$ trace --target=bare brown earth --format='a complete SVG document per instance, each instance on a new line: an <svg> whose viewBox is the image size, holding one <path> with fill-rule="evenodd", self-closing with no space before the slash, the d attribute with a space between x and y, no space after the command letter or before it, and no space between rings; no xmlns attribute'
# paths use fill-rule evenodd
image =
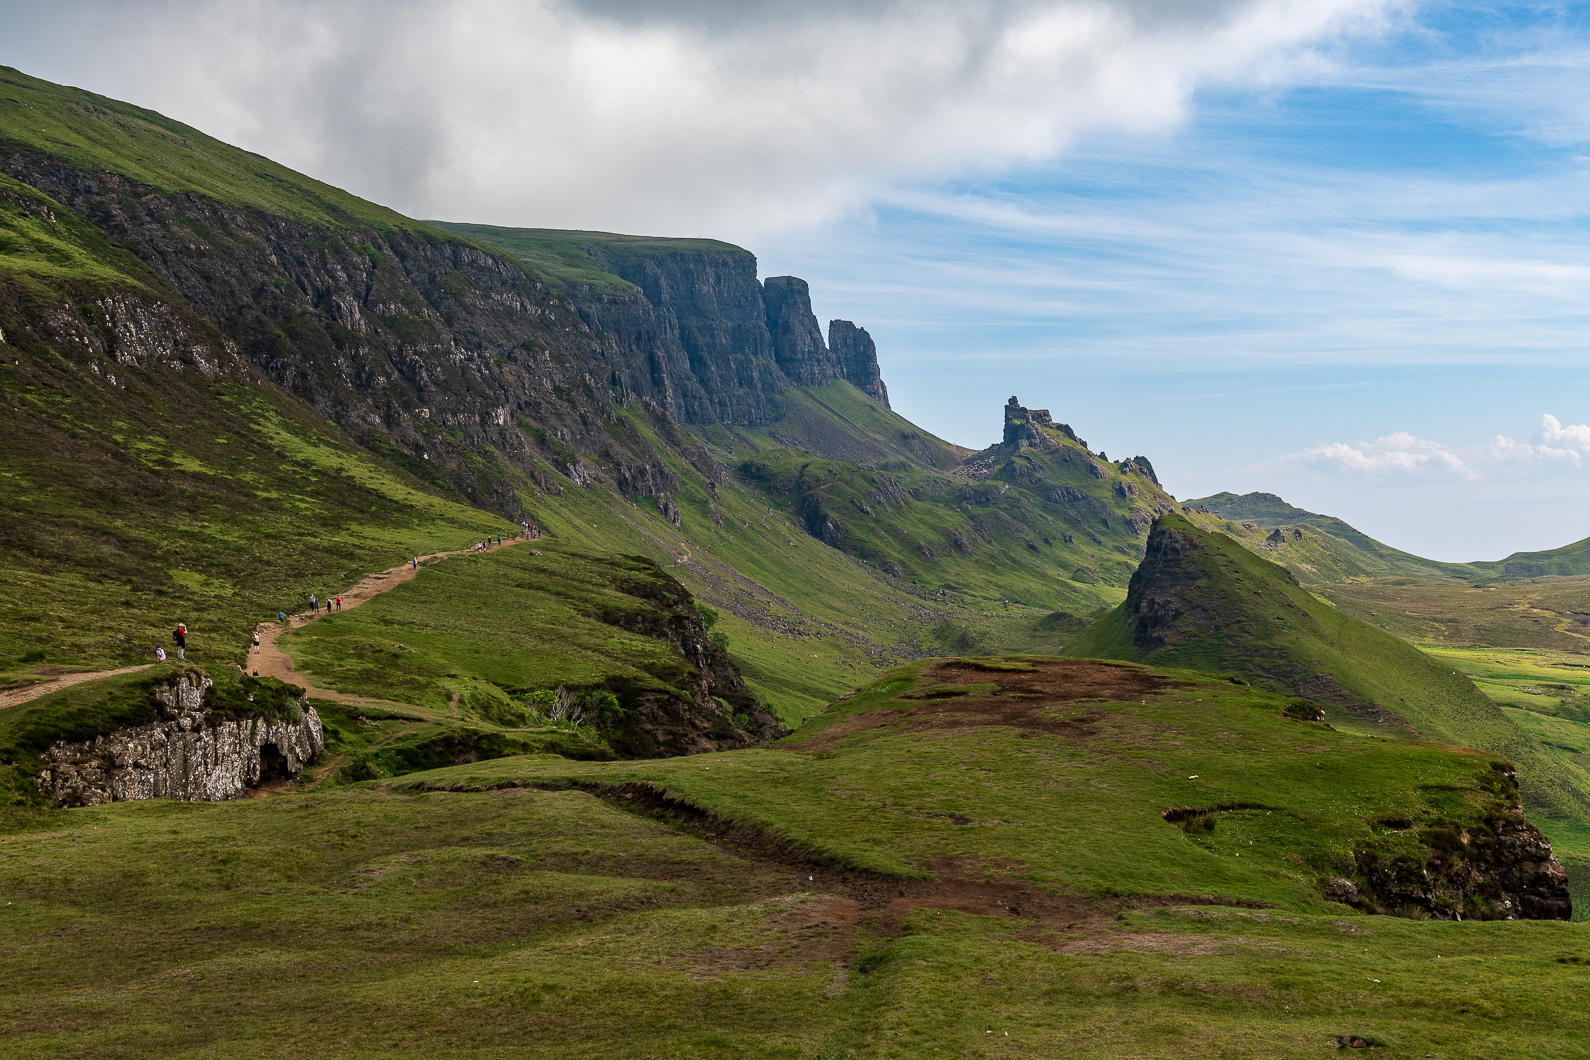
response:
<svg viewBox="0 0 1590 1060"><path fill-rule="evenodd" d="M821 730L800 747L828 750L850 735L887 725L899 731L948 731L990 726L1010 726L1025 734L1046 733L1080 739L1093 735L1094 714L1051 714L1052 708L1069 704L1143 699L1184 684L1144 672L1139 668L1100 662L1057 659L1034 659L983 664L973 660L952 660L928 666L921 675L935 683L899 697L903 700L942 704L938 709L902 713L893 707L854 714Z"/></svg>

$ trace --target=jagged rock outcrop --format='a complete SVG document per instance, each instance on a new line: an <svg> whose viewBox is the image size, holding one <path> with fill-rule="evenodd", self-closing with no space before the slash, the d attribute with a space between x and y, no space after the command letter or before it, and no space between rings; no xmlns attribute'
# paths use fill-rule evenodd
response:
<svg viewBox="0 0 1590 1060"><path fill-rule="evenodd" d="M885 407L890 407L886 386L881 378L874 341L866 330L847 320L835 319L829 322L828 345L838 363L840 376L877 400Z"/></svg>
<svg viewBox="0 0 1590 1060"><path fill-rule="evenodd" d="M296 717L273 718L241 716L213 709L206 697L214 682L197 672L190 672L153 691L161 719L149 724L120 729L84 742L57 742L43 753L48 766L34 778L40 790L63 806L93 806L115 801L167 798L189 801L224 801L242 796L248 788L273 777L297 778L305 764L324 749L323 729L317 713L305 704L295 707Z"/></svg>
<svg viewBox="0 0 1590 1060"><path fill-rule="evenodd" d="M796 385L813 386L841 377L838 360L826 346L811 306L807 281L791 276L768 277L763 284L763 296L767 326L775 359L782 373Z"/></svg>
<svg viewBox="0 0 1590 1060"><path fill-rule="evenodd" d="M1141 475L1157 485L1161 485L1151 464L1147 457L1139 455L1122 462L1119 469L1122 474L1128 474L1135 473Z"/></svg>
<svg viewBox="0 0 1590 1060"><path fill-rule="evenodd" d="M1058 430L1064 436L1086 447L1086 442L1079 440L1069 425L1054 422L1049 410L1031 409L1020 406L1018 398L1013 395L1004 409L1004 427L1002 443L1028 446L1043 451L1052 451L1060 448L1060 444L1047 434L1042 428Z"/></svg>
<svg viewBox="0 0 1590 1060"><path fill-rule="evenodd" d="M685 587L655 569L650 578L637 578L624 585L624 591L651 606L641 609L623 609L594 616L611 625L667 643L689 665L672 676L674 684L684 695L661 692L653 685L630 686L620 680L607 683L626 709L622 721L604 734L614 751L626 757L651 758L738 749L789 734L787 729L756 699L723 646L713 639L699 609Z"/></svg>
<svg viewBox="0 0 1590 1060"><path fill-rule="evenodd" d="M1417 837L1425 847L1425 857L1383 854L1372 850L1357 851L1356 866L1363 887L1344 880L1327 881L1325 897L1377 911L1442 919L1520 919L1569 920L1573 916L1567 873L1554 854L1550 843L1525 817L1518 803L1516 774L1503 762L1491 766L1504 800L1478 821L1461 822L1442 818L1420 829Z"/></svg>

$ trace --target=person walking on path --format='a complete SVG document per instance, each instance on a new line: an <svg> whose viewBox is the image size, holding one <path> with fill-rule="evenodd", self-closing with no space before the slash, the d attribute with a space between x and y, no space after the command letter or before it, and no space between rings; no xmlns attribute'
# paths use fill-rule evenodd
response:
<svg viewBox="0 0 1590 1060"><path fill-rule="evenodd" d="M339 612L342 608L342 597L339 595L335 598L336 608Z"/></svg>
<svg viewBox="0 0 1590 1060"><path fill-rule="evenodd" d="M285 627L287 623L285 613L280 611L278 613L278 624Z"/></svg>
<svg viewBox="0 0 1590 1060"><path fill-rule="evenodd" d="M254 652L259 653L261 649L261 644L259 630L254 630L252 635Z"/></svg>
<svg viewBox="0 0 1590 1060"><path fill-rule="evenodd" d="M309 599L311 603L311 610L318 614L318 602L316 596L313 594L309 594Z"/></svg>
<svg viewBox="0 0 1590 1060"><path fill-rule="evenodd" d="M184 624L179 624L173 634L173 638L176 643L178 659L185 660L185 644L187 632Z"/></svg>

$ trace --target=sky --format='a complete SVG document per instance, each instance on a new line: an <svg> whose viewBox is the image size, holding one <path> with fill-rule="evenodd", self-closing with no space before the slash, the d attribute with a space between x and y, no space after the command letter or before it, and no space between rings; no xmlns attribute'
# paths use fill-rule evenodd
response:
<svg viewBox="0 0 1590 1060"><path fill-rule="evenodd" d="M0 63L152 108L415 217L728 239L757 253L762 274L807 278L820 319L849 318L872 332L895 409L929 430L971 448L997 441L1006 398L1049 410L1110 456L1146 455L1177 498L1259 490L1343 519L1391 545L1436 559L1471 560L1561 546L1590 534L1590 4L1355 0L961 0L955 3L720 0L65 0L0 3Z"/></svg>

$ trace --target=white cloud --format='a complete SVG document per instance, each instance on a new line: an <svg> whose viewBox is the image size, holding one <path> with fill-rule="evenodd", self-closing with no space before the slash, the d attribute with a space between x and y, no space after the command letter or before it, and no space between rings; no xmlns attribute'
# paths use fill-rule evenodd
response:
<svg viewBox="0 0 1590 1060"><path fill-rule="evenodd" d="M1054 156L1087 130L1163 130L1181 121L1195 89L1213 83L1272 83L1321 66L1313 47L1349 34L1375 31L1402 0L1014 0L785 4L600 0L284 0L185 0L117 5L66 0L54 29L70 25L72 47L51 53L56 67L29 71L126 96L406 212L527 225L586 226L736 237L819 221L858 207L889 182L983 172Z"/></svg>
<svg viewBox="0 0 1590 1060"><path fill-rule="evenodd" d="M1513 462L1523 461L1549 464L1570 465L1576 469L1582 466L1583 457L1590 454L1590 425L1564 425L1553 415L1545 413L1531 442L1521 442L1499 434L1492 442L1491 453L1497 460Z"/></svg>
<svg viewBox="0 0 1590 1060"><path fill-rule="evenodd" d="M1531 441L1522 441L1498 433L1488 445L1464 448L1421 438L1407 432L1396 432L1372 442L1324 444L1286 455L1254 469L1342 477L1367 482L1403 481L1410 478L1479 480L1503 471L1506 479L1549 477L1552 472L1576 471L1587 465L1584 458L1590 455L1590 425L1565 425L1554 415L1544 414Z"/></svg>
<svg viewBox="0 0 1590 1060"><path fill-rule="evenodd" d="M1394 476L1435 473L1476 480L1481 475L1468 466L1453 448L1441 443L1419 438L1407 432L1396 432L1372 442L1361 442L1355 445L1337 442L1315 447L1281 457L1276 463L1284 467L1327 473L1344 474L1378 480Z"/></svg>

